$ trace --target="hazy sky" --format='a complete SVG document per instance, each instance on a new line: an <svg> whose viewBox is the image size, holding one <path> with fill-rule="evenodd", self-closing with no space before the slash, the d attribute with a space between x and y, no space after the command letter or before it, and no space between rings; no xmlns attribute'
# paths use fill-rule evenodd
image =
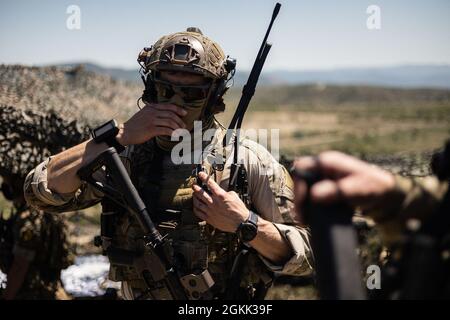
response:
<svg viewBox="0 0 450 320"><path fill-rule="evenodd" d="M269 0L244 0L212 1L188 0L159 1L53 0L26 1L22 0L0 0L0 63L45 64L78 61L91 61L105 66L136 67L136 57L141 48L152 44L163 34L184 30L187 26L199 26L204 33L220 43L227 54L238 59L238 69L250 69L270 18L275 1ZM286 69L295 70L425 63L440 64L450 64L450 0L327 0L313 0L305 1L285 0L270 37L273 47L266 64L266 69ZM70 30L66 27L67 7L74 4L81 8L81 30ZM366 25L368 5L378 5L381 10L381 30L369 30Z"/></svg>

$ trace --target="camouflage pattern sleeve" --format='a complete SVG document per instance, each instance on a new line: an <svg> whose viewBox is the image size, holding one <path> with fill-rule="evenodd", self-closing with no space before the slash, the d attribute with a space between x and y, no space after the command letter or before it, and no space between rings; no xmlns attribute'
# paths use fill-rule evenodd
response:
<svg viewBox="0 0 450 320"><path fill-rule="evenodd" d="M66 194L62 194L51 191L47 186L47 167L52 158L50 157L40 164L27 175L24 185L24 193L27 203L34 208L48 212L54 213L58 213L82 209L93 206L100 201L103 194L85 183L81 185L80 189L75 192ZM104 180L102 173L98 172L97 180Z"/></svg>
<svg viewBox="0 0 450 320"><path fill-rule="evenodd" d="M250 140L243 140L242 152L240 152L244 157L248 174L249 192L251 199L252 205L260 216L266 220L271 221L283 237L289 244L293 253L292 257L283 265L275 265L261 256L261 258L269 269L280 274L298 276L309 275L313 269L313 262L308 230L300 226L300 223L293 209L294 205L293 181L285 167L278 163L272 155L262 146Z"/></svg>
<svg viewBox="0 0 450 320"><path fill-rule="evenodd" d="M437 209L448 189L448 182L439 181L436 177L432 176L421 178L408 178L397 175L395 177L396 183L396 187L378 207L363 213L374 219L377 224L385 242L389 245L395 242L399 241L405 226L405 221L412 218L421 220L425 218Z"/></svg>

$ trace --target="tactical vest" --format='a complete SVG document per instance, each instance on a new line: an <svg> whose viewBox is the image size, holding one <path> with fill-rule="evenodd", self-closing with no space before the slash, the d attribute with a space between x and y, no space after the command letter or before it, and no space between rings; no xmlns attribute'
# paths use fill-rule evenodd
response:
<svg viewBox="0 0 450 320"><path fill-rule="evenodd" d="M172 243L172 252L173 262L181 274L195 273L199 274L207 268L215 283L211 291L211 297L217 297L224 293L238 246L236 235L218 230L197 218L193 212L192 187L196 178L191 174L195 166L191 164L174 165L171 160L169 152L163 152L152 139L144 144L135 146L130 157L130 176L141 197L145 203L153 221L163 235L168 237ZM144 290L149 284L144 282L140 275L133 269L132 262L143 250L142 231L135 218L113 204L105 197L102 203L103 209L102 220L106 221L108 216L110 223L102 223L102 234L103 238L109 239L110 250L108 255L111 263L109 278L114 281L126 281L133 289ZM161 296L153 298L160 299L167 298L162 291Z"/></svg>

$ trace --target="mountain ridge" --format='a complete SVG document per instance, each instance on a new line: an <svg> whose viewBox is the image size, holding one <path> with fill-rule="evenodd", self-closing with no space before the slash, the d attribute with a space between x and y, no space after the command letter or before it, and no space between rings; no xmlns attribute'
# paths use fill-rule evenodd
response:
<svg viewBox="0 0 450 320"><path fill-rule="evenodd" d="M263 71L259 84L268 86L277 85L315 84L344 85L357 85L378 86L408 88L437 88L450 89L450 65L437 65L425 64L423 65L404 65L384 67L342 68L323 70L313 70L295 71L285 70ZM102 74L108 75L117 80L127 81L136 83L141 81L138 69L130 69L111 67L106 67L90 62L73 62L69 63L56 64L55 66L64 67L73 67L79 65L84 65L87 70ZM246 82L249 72L247 71L237 71L234 80L234 85L238 87L242 86Z"/></svg>

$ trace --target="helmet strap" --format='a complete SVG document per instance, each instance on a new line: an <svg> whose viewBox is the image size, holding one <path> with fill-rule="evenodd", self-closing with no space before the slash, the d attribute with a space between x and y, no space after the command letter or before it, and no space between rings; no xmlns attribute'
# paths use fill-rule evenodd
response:
<svg viewBox="0 0 450 320"><path fill-rule="evenodd" d="M157 102L157 93L155 85L153 79L153 74L151 71L145 75L141 75L141 78L144 84L144 89L142 95L142 100L147 103L152 102Z"/></svg>
<svg viewBox="0 0 450 320"><path fill-rule="evenodd" d="M211 117L216 113L217 113L217 107L219 103L223 105L222 95L225 93L227 89L226 84L226 80L224 79L220 79L215 81L214 81L209 92L208 100L203 112L202 117L202 118L206 118ZM224 110L219 110L222 111Z"/></svg>

